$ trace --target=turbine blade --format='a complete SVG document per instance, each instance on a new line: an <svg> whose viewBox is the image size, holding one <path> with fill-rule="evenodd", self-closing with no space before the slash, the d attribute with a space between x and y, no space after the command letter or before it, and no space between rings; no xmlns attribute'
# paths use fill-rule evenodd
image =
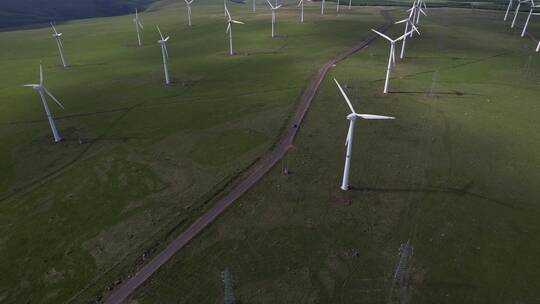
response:
<svg viewBox="0 0 540 304"><path fill-rule="evenodd" d="M365 114L356 114L358 118L359 117L366 120L394 120L395 118L396 117L383 116L379 115Z"/></svg>
<svg viewBox="0 0 540 304"><path fill-rule="evenodd" d="M349 107L352 113L356 113L352 105L352 104L347 95L337 80L337 79L334 78L334 80L340 91Z"/></svg>
<svg viewBox="0 0 540 304"><path fill-rule="evenodd" d="M160 30L159 26L156 25L156 27L160 35L162 41L163 39L164 41L164 38Z"/></svg>
<svg viewBox="0 0 540 304"><path fill-rule="evenodd" d="M410 35L414 30L410 30L410 31L401 36L394 41L395 42L397 42L404 39L406 37Z"/></svg>
<svg viewBox="0 0 540 304"><path fill-rule="evenodd" d="M59 101L44 87L43 88L43 89L46 93L48 95L63 109L65 109L61 102Z"/></svg>
<svg viewBox="0 0 540 304"><path fill-rule="evenodd" d="M43 65L41 63L40 65L40 85L43 85L44 81Z"/></svg>
<svg viewBox="0 0 540 304"><path fill-rule="evenodd" d="M376 30L372 29L373 32L377 33L377 34L391 42L394 41L389 37Z"/></svg>
<svg viewBox="0 0 540 304"><path fill-rule="evenodd" d="M233 20L230 21L237 24L246 24L244 23L239 21Z"/></svg>
<svg viewBox="0 0 540 304"><path fill-rule="evenodd" d="M231 24L229 21L228 24L226 31L226 34L228 34L230 30L231 26Z"/></svg>
<svg viewBox="0 0 540 304"><path fill-rule="evenodd" d="M58 35L58 33L53 23L52 22L50 23L56 35Z"/></svg>
<svg viewBox="0 0 540 304"><path fill-rule="evenodd" d="M420 33L418 29L415 25L411 24L414 31L419 35L420 35Z"/></svg>
<svg viewBox="0 0 540 304"><path fill-rule="evenodd" d="M267 0L267 3L270 5L271 9L275 9L275 8L271 3L271 2Z"/></svg>

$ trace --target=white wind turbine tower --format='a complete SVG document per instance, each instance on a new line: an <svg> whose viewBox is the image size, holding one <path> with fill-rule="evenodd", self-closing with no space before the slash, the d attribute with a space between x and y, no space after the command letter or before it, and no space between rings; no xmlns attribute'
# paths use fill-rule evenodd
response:
<svg viewBox="0 0 540 304"><path fill-rule="evenodd" d="M194 1L195 0L187 1L189 0L184 0L186 4L187 11L188 17L188 25L190 28L192 24L191 19L191 5Z"/></svg>
<svg viewBox="0 0 540 304"><path fill-rule="evenodd" d="M511 28L514 28L520 8L522 3L524 3L531 2L527 0L523 1L519 0L518 3L518 4L515 11L513 20L511 26Z"/></svg>
<svg viewBox="0 0 540 304"><path fill-rule="evenodd" d="M384 89L384 93L387 94L388 92L389 82L392 66L395 66L395 43L402 40L403 39L410 34L413 30L410 30L412 31L406 33L398 38L394 40L387 36L373 29L371 30L376 33L390 42L391 45L386 76Z"/></svg>
<svg viewBox="0 0 540 304"><path fill-rule="evenodd" d="M58 33L53 23L52 22L50 23L54 31L53 38L54 36L59 50L59 51L63 67L66 68L68 67L67 62L65 58L63 45L61 39L62 33Z"/></svg>
<svg viewBox="0 0 540 304"><path fill-rule="evenodd" d="M349 0L348 10L349 8L349 11L352 7L352 0Z"/></svg>
<svg viewBox="0 0 540 304"><path fill-rule="evenodd" d="M239 21L233 20L231 16L229 11L227 10L228 19L227 22L228 23L226 33L230 34L229 35L230 49L230 54L231 56L234 54L233 51L232 29L232 25L233 23L238 24L244 24L244 23Z"/></svg>
<svg viewBox="0 0 540 304"><path fill-rule="evenodd" d="M256 12L256 0L252 0L252 11L255 12Z"/></svg>
<svg viewBox="0 0 540 304"><path fill-rule="evenodd" d="M408 18L402 20L395 23L396 24L406 23L405 24L405 29L404 34L406 34L409 30L409 26L411 26L412 30L417 32L420 36L420 34L414 23L411 19L413 13L412 10ZM400 55L400 59L403 59L404 57L405 48L407 37L409 35L406 35L403 40L402 42L402 46Z"/></svg>
<svg viewBox="0 0 540 304"><path fill-rule="evenodd" d="M325 4L325 0L322 0L321 3L321 15L324 15Z"/></svg>
<svg viewBox="0 0 540 304"><path fill-rule="evenodd" d="M508 16L511 8L513 5L513 0L509 0L509 1L505 15L503 20L506 21L507 21Z"/></svg>
<svg viewBox="0 0 540 304"><path fill-rule="evenodd" d="M337 0L336 3L336 12L339 13L340 7L340 0Z"/></svg>
<svg viewBox="0 0 540 304"><path fill-rule="evenodd" d="M142 23L138 14L138 10L136 8L136 14L134 19L133 20L135 24L137 36L138 42L138 46L141 47L142 45L140 33L141 29L143 29L143 27Z"/></svg>
<svg viewBox="0 0 540 304"><path fill-rule="evenodd" d="M303 23L304 21L304 1L306 0L300 0L298 6L301 7L301 13L300 22Z"/></svg>
<svg viewBox="0 0 540 304"><path fill-rule="evenodd" d="M281 4L277 6L273 6L270 1L267 0L267 3L270 5L272 13L272 38L276 37L275 36L275 30L276 14L277 10L283 6Z"/></svg>
<svg viewBox="0 0 540 304"><path fill-rule="evenodd" d="M347 145L344 170L342 184L341 189L345 191L349 190L349 181L350 169L352 153L352 148L354 136L354 131L356 119L360 118L367 120L392 120L396 118L392 117L368 114L358 114L353 107L351 102L343 89L336 79L334 77L334 80L345 100L351 111L347 118L350 122L349 128L346 141L346 147Z"/></svg>
<svg viewBox="0 0 540 304"><path fill-rule="evenodd" d="M531 5L529 13L525 24L523 30L521 34L521 37L524 37L527 31L527 29L530 19L532 15L540 15L540 14L536 13L533 13L534 9L540 7L540 5L536 5L535 6L534 1L531 0Z"/></svg>
<svg viewBox="0 0 540 304"><path fill-rule="evenodd" d="M161 46L162 52L163 61L165 78L165 83L169 86L170 82L168 70L168 62L169 58L168 51L166 46L166 42L168 41L170 37L168 36L164 38L158 26L156 26L161 38L158 42Z"/></svg>
<svg viewBox="0 0 540 304"><path fill-rule="evenodd" d="M58 131L50 111L46 98L45 94L49 95L63 110L64 107L47 89L44 85L44 81L43 68L42 64L40 64L40 84L28 84L23 86L30 87L38 91L42 101L49 123L54 137L54 142L58 142L62 140L62 138Z"/></svg>

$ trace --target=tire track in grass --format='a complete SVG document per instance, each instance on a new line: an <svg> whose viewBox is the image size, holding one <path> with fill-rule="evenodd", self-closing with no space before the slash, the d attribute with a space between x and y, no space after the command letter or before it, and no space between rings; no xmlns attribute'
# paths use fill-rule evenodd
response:
<svg viewBox="0 0 540 304"><path fill-rule="evenodd" d="M301 124L327 73L334 65L346 59L357 52L365 48L378 37L370 32L363 40L349 50L337 56L323 65L317 72L304 92L298 104L297 108L276 147L268 156L263 158L258 162L246 173L245 178L234 186L231 191L219 200L215 206L200 217L148 263L110 295L104 304L120 304L129 298L137 288L143 284L157 271L192 240L203 231L220 215L230 206L250 189L278 163L287 152L294 141ZM378 27L378 31L387 31L392 24L389 12L383 10L381 13L386 21L384 25Z"/></svg>

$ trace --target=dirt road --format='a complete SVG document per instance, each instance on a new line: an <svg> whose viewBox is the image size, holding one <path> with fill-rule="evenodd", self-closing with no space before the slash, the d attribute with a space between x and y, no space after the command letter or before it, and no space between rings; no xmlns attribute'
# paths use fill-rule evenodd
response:
<svg viewBox="0 0 540 304"><path fill-rule="evenodd" d="M367 46L378 37L370 33L360 42L349 50L341 54L329 61L322 67L317 72L310 82L303 94L294 115L288 125L278 144L270 154L256 163L248 172L247 177L239 183L210 210L203 215L177 238L133 276L112 293L110 297L106 300L105 304L121 304L140 286L162 266L208 226L232 204L252 187L283 158L294 141L300 126L323 80L331 67ZM393 24L389 22L377 28L380 31L385 31ZM383 14L386 20L389 20L389 14Z"/></svg>

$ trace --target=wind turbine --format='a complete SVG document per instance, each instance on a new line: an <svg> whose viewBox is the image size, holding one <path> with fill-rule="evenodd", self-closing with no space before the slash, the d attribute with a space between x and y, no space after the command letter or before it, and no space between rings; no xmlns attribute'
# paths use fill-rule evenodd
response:
<svg viewBox="0 0 540 304"><path fill-rule="evenodd" d="M194 1L195 0L187 1L189 0L184 0L186 4L188 16L188 25L190 28L192 24L191 19L191 5Z"/></svg>
<svg viewBox="0 0 540 304"><path fill-rule="evenodd" d="M417 9L416 22L414 22L418 25L420 21L421 14L424 14L422 15L427 16L427 13L422 9L422 5L426 10L427 8L425 1L421 0L418 0L417 3Z"/></svg>
<svg viewBox="0 0 540 304"><path fill-rule="evenodd" d="M67 62L65 58L63 45L61 39L62 33L58 33L53 23L52 22L50 23L54 31L53 38L54 36L58 47L62 63L64 68L66 68L68 67Z"/></svg>
<svg viewBox="0 0 540 304"><path fill-rule="evenodd" d="M321 15L324 15L325 4L325 0L322 0L321 3Z"/></svg>
<svg viewBox="0 0 540 304"><path fill-rule="evenodd" d="M252 0L252 11L255 12L256 12L256 0Z"/></svg>
<svg viewBox="0 0 540 304"><path fill-rule="evenodd" d="M515 11L513 20L511 26L511 28L514 28L517 18L521 4L524 3L531 2L527 0L522 1L520 0L518 2L518 4Z"/></svg>
<svg viewBox="0 0 540 304"><path fill-rule="evenodd" d="M226 34L228 33L229 34L230 50L230 54L231 56L234 54L233 51L232 31L232 25L233 23L238 24L244 24L244 23L239 21L233 20L228 10L227 11L228 19L227 23L228 23L227 27Z"/></svg>
<svg viewBox="0 0 540 304"><path fill-rule="evenodd" d="M411 20L412 12L413 14L412 10L408 18L402 20L395 23L396 24L406 23L405 24L405 29L404 33L407 33L409 29L409 26L420 35L420 33L414 24L415 23ZM407 38L407 34L402 41L402 46L400 55L400 59L403 59L404 57L405 47Z"/></svg>
<svg viewBox="0 0 540 304"><path fill-rule="evenodd" d="M409 19L413 22L410 24L418 24L420 20L420 14L424 14L426 17L427 15L424 10L421 9L422 4L419 0L415 0L412 7L406 11L410 12L409 17ZM410 31L410 36L412 39L414 31ZM424 5L425 7L425 2Z"/></svg>
<svg viewBox="0 0 540 304"><path fill-rule="evenodd" d="M161 46L162 52L163 61L165 78L165 83L169 86L170 82L168 70L168 61L169 57L167 49L166 44L170 37L168 36L164 38L158 26L156 26L161 38L158 42Z"/></svg>
<svg viewBox="0 0 540 304"><path fill-rule="evenodd" d="M367 120L392 120L396 118L392 117L368 114L358 114L353 107L352 104L347 95L337 80L334 77L334 80L351 111L347 118L350 122L349 128L346 141L346 147L347 145L344 170L342 184L341 189L345 191L349 190L349 182L350 168L352 153L352 148L354 136L354 131L356 119L360 118Z"/></svg>
<svg viewBox="0 0 540 304"><path fill-rule="evenodd" d="M537 46L536 51L537 52L539 52L540 50L540 40Z"/></svg>
<svg viewBox="0 0 540 304"><path fill-rule="evenodd" d="M301 17L300 22L303 23L304 21L304 0L300 0L298 6L301 7Z"/></svg>
<svg viewBox="0 0 540 304"><path fill-rule="evenodd" d="M278 9L282 7L282 5L281 4L277 6L273 6L270 1L267 0L267 3L270 5L272 13L272 38L276 37L275 36L275 29L276 13Z"/></svg>
<svg viewBox="0 0 540 304"><path fill-rule="evenodd" d="M390 42L391 45L386 76L384 89L384 93L387 94L388 92L389 82L392 66L395 66L395 43L402 40L403 39L410 34L413 30L410 30L412 31L406 33L398 38L394 40L387 36L373 29L371 30L376 33Z"/></svg>
<svg viewBox="0 0 540 304"><path fill-rule="evenodd" d="M28 84L23 86L30 87L38 91L42 101L49 123L54 137L54 142L58 142L62 140L62 138L58 131L50 111L46 98L45 94L49 95L63 110L64 107L47 89L44 85L44 80L43 67L40 63L40 84Z"/></svg>
<svg viewBox="0 0 540 304"><path fill-rule="evenodd" d="M138 10L136 8L136 14L134 19L133 20L135 24L137 36L138 42L138 46L140 47L142 46L140 34L140 30L144 28L143 27L142 23L138 14Z"/></svg>
<svg viewBox="0 0 540 304"><path fill-rule="evenodd" d="M352 7L352 0L349 0L348 10L349 8L349 11Z"/></svg>
<svg viewBox="0 0 540 304"><path fill-rule="evenodd" d="M509 1L505 15L503 20L506 21L507 21L508 16L511 8L513 5L513 0L509 0Z"/></svg>
<svg viewBox="0 0 540 304"><path fill-rule="evenodd" d="M540 5L535 5L533 1L531 1L531 5L529 13L525 24L523 30L521 34L521 37L524 37L527 31L527 29L530 19L532 15L540 15L540 14L536 13L533 13L534 9L540 7Z"/></svg>
<svg viewBox="0 0 540 304"><path fill-rule="evenodd" d="M336 3L336 12L339 13L340 7L340 0L337 0Z"/></svg>

